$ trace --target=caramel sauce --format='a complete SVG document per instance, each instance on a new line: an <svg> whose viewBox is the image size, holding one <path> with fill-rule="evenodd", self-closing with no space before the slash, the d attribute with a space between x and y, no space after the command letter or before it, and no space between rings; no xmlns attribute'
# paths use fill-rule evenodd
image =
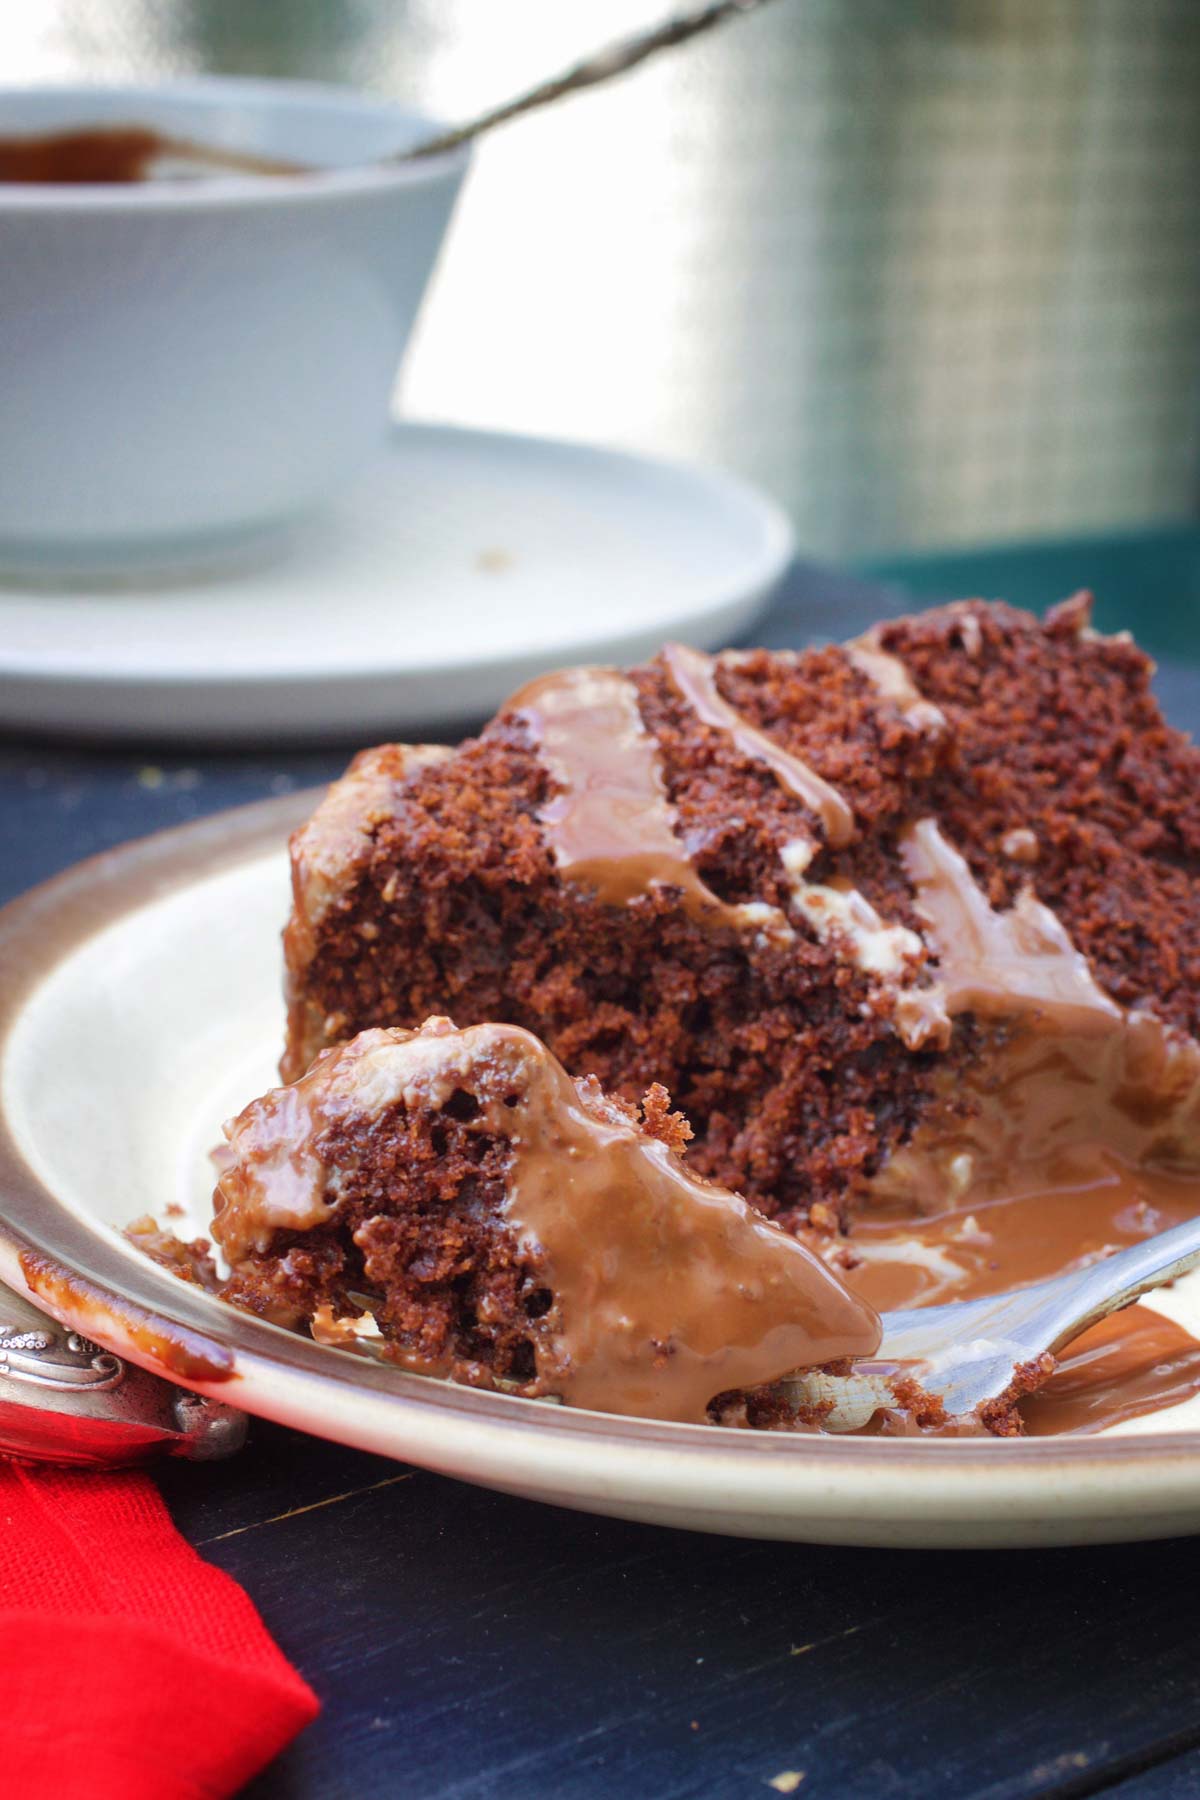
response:
<svg viewBox="0 0 1200 1800"><path fill-rule="evenodd" d="M165 143L154 129L132 126L83 128L40 136L0 138L0 182L50 184L125 184L146 180L149 167Z"/></svg>
<svg viewBox="0 0 1200 1800"><path fill-rule="evenodd" d="M1045 1384L1018 1404L1028 1435L1045 1436L1068 1432L1095 1432L1125 1420L1184 1402L1200 1390L1200 1344L1175 1322L1146 1307L1136 1305L1091 1327L1060 1354L1058 1368Z"/></svg>
<svg viewBox="0 0 1200 1800"><path fill-rule="evenodd" d="M857 833L852 809L842 795L801 759L744 718L720 693L716 681L716 664L714 658L687 646L671 643L663 647L662 660L678 693L703 724L726 733L744 757L767 766L780 784L820 819L828 845L838 849L850 843Z"/></svg>
<svg viewBox="0 0 1200 1800"><path fill-rule="evenodd" d="M1054 1276L1193 1218L1200 1209L1200 1185L1193 1181L1161 1182L1153 1202L1142 1197L1130 1200L1128 1183L1116 1169L1093 1185L1056 1191L1040 1190L927 1217L890 1209L864 1211L855 1221L846 1260L861 1259L839 1272L848 1286L882 1312L988 1296Z"/></svg>
<svg viewBox="0 0 1200 1800"><path fill-rule="evenodd" d="M1009 1017L1034 1012L1055 1029L1099 1030L1122 1021L1122 1010L1097 986L1085 957L1075 948L1059 919L1026 888L1006 913L995 912L974 879L965 858L943 837L935 820L920 819L900 839L901 858L915 888L917 909L927 925L938 956L947 1012L953 1014L968 1011L990 1017Z"/></svg>
<svg viewBox="0 0 1200 1800"><path fill-rule="evenodd" d="M316 1143L332 1120L362 1120L363 1133L392 1106L438 1110L460 1089L473 1097L479 1110L467 1127L509 1141L512 1153L503 1218L555 1302L548 1313L529 1322L537 1358L537 1391L596 1410L703 1423L709 1402L720 1392L765 1384L797 1368L871 1353L880 1339L877 1315L803 1245L739 1198L694 1176L666 1146L635 1127L627 1113L604 1098L594 1081L574 1082L541 1042L519 1027L487 1024L457 1031L447 1019L433 1019L416 1032L368 1030L342 1049L326 1052L301 1081L252 1104L227 1130L238 1161L219 1181L214 1234L233 1262L251 1246L266 1247L277 1229L305 1229L336 1217L337 1189L320 1162Z"/></svg>
<svg viewBox="0 0 1200 1800"><path fill-rule="evenodd" d="M315 1141L336 1120L349 1103L338 1088L337 1072L329 1067L337 1051L327 1051L318 1057L306 1075L289 1085L273 1089L224 1126L229 1149L219 1154L213 1236L233 1267L251 1253L265 1254L279 1231L304 1232L322 1224L328 1215L326 1173L316 1152Z"/></svg>
<svg viewBox="0 0 1200 1800"><path fill-rule="evenodd" d="M698 921L742 925L746 909L726 905L704 885L676 835L674 815L664 786L655 738L643 726L633 683L614 669L584 668L544 676L519 691L503 709L524 722L558 791L538 812L561 873L591 889L603 904L622 906L659 886L677 889L689 916Z"/></svg>
<svg viewBox="0 0 1200 1800"><path fill-rule="evenodd" d="M34 1251L20 1252L19 1260L26 1286L58 1317L69 1318L72 1324L101 1339L127 1340L154 1362L159 1373L184 1382L221 1383L237 1377L233 1353L175 1324L133 1308L108 1295L78 1275Z"/></svg>
<svg viewBox="0 0 1200 1800"><path fill-rule="evenodd" d="M560 1329L552 1334L545 1381L578 1405L668 1419L704 1421L708 1403L718 1392L757 1386L800 1367L871 1353L880 1332L873 1311L849 1295L811 1254L740 1199L694 1176L664 1145L636 1131L594 1091L578 1092L562 1068L532 1039L518 1047L528 1116L517 1141L508 1217L522 1243L541 1253L559 1304Z"/></svg>
<svg viewBox="0 0 1200 1800"><path fill-rule="evenodd" d="M972 1068L939 1078L933 1108L908 1145L896 1152L866 1193L846 1252L833 1252L848 1285L882 1311L1000 1293L1065 1271L1194 1217L1200 1209L1200 1049L1146 1012L1124 1010L1103 993L1057 917L1026 890L1006 913L994 911L960 855L927 819L905 833L900 847L938 963L939 986L949 1015L972 1012L987 1034ZM1103 1326L1104 1356L1091 1357L1092 1332L1067 1351L1043 1401L1020 1403L1032 1431L1074 1429L1061 1420L1086 1417L1088 1431L1176 1401L1200 1383L1200 1359L1180 1348L1192 1340L1172 1325L1169 1352L1148 1357L1144 1313L1137 1309Z"/></svg>
<svg viewBox="0 0 1200 1800"><path fill-rule="evenodd" d="M939 707L923 697L902 660L882 649L876 630L843 645L848 660L873 686L879 699L895 708L911 729L934 736L944 735L949 729L945 716Z"/></svg>
<svg viewBox="0 0 1200 1800"><path fill-rule="evenodd" d="M1113 1168L1090 1186L1012 1196L934 1217L892 1217L872 1211L857 1220L849 1248L856 1265L843 1269L831 1255L846 1285L880 1312L988 1296L1060 1274L1193 1218L1200 1209L1200 1182L1162 1177L1152 1186L1153 1198L1130 1198L1130 1173ZM1180 1403L1200 1391L1200 1344L1182 1327L1145 1307L1134 1306L1093 1326L1060 1353L1056 1373L1017 1407L1030 1436L1074 1431L1096 1432L1124 1420Z"/></svg>

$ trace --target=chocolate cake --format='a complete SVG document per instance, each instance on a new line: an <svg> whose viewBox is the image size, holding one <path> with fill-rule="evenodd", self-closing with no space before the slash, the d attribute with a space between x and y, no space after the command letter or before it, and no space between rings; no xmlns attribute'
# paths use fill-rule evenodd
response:
<svg viewBox="0 0 1200 1800"><path fill-rule="evenodd" d="M950 1187L961 1202L986 1175L979 1143L939 1160L922 1146L973 1132L978 1096L967 1092L1019 1019L1070 1026L1072 1040L1104 1039L1104 1056L1171 1059L1174 1093L1200 1009L1200 752L1165 725L1149 687L1152 664L1125 638L1098 637L1081 594L1039 620L1000 605L960 604L887 624L855 644L794 653L732 652L713 659L676 646L634 671L574 670L539 680L514 697L480 736L456 748L387 746L361 755L293 842L294 910L284 938L290 1015L283 1076L294 1080L320 1049L369 1026L413 1027L432 1014L521 1025L541 1037L573 1075L591 1075L630 1104L661 1082L692 1123L688 1162L788 1226L843 1227L881 1181L898 1186L897 1151L915 1144L928 1211ZM1193 1168L1195 1135L1167 1155Z"/></svg>
<svg viewBox="0 0 1200 1800"><path fill-rule="evenodd" d="M593 667L542 677L513 697L480 736L454 749L387 745L359 756L293 841L294 910L284 935L289 1006L283 1076L297 1084L252 1107L236 1126L216 1234L235 1266L228 1297L290 1321L343 1334L369 1316L388 1354L470 1379L670 1417L699 1417L717 1393L750 1395L750 1422L772 1421L766 1394L783 1369L740 1322L720 1371L716 1338L695 1334L709 1295L739 1291L739 1258L780 1268L791 1233L868 1301L887 1307L1007 1288L1192 1216L1200 1203L1200 752L1165 725L1149 689L1152 666L1124 635L1105 639L1092 629L1085 594L1039 620L1001 605L961 603L879 626L863 640L799 653L729 652L712 658L681 645L626 673ZM662 1190L621 1184L602 1158L593 1188L582 1174L598 1133L619 1129L642 1173L676 1157L722 1190L742 1248L671 1273L678 1243L692 1240L682 1162ZM385 1126L357 1101L352 1129L327 1096L359 1088L374 1058L398 1058L397 1068L432 1045L438 1069L468 1044L481 1053L434 1106L428 1085ZM531 1155L481 1071L515 1058L552 1113L575 1123L541 1131L536 1159L545 1213L525 1213ZM820 1288L832 1323L788 1341L791 1367L851 1353L844 1290ZM636 1301L621 1299L647 1218L671 1221ZM634 1373L613 1374L614 1320L630 1320ZM738 1194L780 1229L756 1236Z"/></svg>
<svg viewBox="0 0 1200 1800"><path fill-rule="evenodd" d="M606 1098L593 1077L573 1082L541 1042L520 1028L485 1023L461 1030L435 1017L418 1031L372 1030L321 1056L298 1082L255 1101L227 1128L229 1150L217 1191L214 1235L233 1268L225 1297L284 1324L305 1324L320 1342L359 1344L374 1334L391 1359L418 1370L610 1411L700 1422L741 1402L775 1416L784 1402L766 1389L792 1371L873 1352L879 1341L879 1320L809 1250L737 1197L693 1175L678 1157L688 1131L660 1088L651 1089L639 1114Z"/></svg>

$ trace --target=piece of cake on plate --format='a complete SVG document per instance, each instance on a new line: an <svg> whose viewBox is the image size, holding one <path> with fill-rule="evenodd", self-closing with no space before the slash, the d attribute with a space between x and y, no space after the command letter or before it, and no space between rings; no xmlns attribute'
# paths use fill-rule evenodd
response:
<svg viewBox="0 0 1200 1800"><path fill-rule="evenodd" d="M714 1416L772 1424L797 1409L770 1385L793 1371L871 1353L879 1343L879 1320L811 1251L739 1198L689 1172L678 1155L688 1131L660 1088L650 1089L640 1114L607 1098L593 1078L574 1081L539 1040L519 1027L484 1023L461 1030L435 1017L416 1031L375 1029L321 1055L301 1079L252 1103L228 1126L213 1234L233 1269L223 1293L240 1306L334 1344L376 1343L390 1359L414 1370L609 1411L700 1423Z"/></svg>
<svg viewBox="0 0 1200 1800"><path fill-rule="evenodd" d="M1038 620L1003 606L967 602L887 624L851 644L796 653L664 651L639 669L574 669L535 680L459 748L388 746L362 754L293 840L294 907L285 936L289 1012L284 1087L253 1103L232 1125L213 1234L231 1264L227 1298L332 1343L366 1344L406 1366L603 1410L766 1426L820 1424L815 1385L782 1378L873 1351L880 1307L1001 1288L1049 1274L1195 1213L1200 1192L1200 752L1165 725L1149 689L1151 664L1127 639L1097 636L1080 595ZM973 1428L937 1418L914 1387L883 1429ZM1020 1429L1012 1407L1000 1407L989 1427Z"/></svg>
<svg viewBox="0 0 1200 1800"><path fill-rule="evenodd" d="M1149 687L1152 664L1127 638L1096 635L1082 594L1039 620L1001 605L963 603L884 624L856 643L798 652L727 652L714 658L676 645L635 670L575 669L534 681L459 748L387 746L361 755L293 841L294 907L285 937L289 1014L284 1076L300 1077L318 1051L369 1027L416 1027L431 1014L532 1030L567 1068L630 1106L659 1082L692 1124L687 1163L790 1228L839 1232L867 1208L965 1209L1054 1183L1125 1182L1130 1205L1153 1205L1200 1169L1195 1032L1200 1001L1200 751L1165 725Z"/></svg>

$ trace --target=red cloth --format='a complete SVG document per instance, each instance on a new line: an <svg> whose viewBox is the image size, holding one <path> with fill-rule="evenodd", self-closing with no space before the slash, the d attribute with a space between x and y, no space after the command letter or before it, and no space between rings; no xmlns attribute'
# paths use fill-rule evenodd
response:
<svg viewBox="0 0 1200 1800"><path fill-rule="evenodd" d="M141 1472L80 1472L0 1463L0 1792L17 1800L42 1794L60 1800L214 1800L235 1793L314 1717L319 1707L311 1691L277 1649L248 1597L232 1579L200 1558L176 1531L153 1481Z"/></svg>

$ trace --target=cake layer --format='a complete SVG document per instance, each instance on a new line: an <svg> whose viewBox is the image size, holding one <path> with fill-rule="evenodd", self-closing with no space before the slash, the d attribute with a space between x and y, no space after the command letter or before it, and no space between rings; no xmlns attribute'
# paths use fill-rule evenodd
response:
<svg viewBox="0 0 1200 1800"><path fill-rule="evenodd" d="M630 1103L660 1081L693 1123L688 1162L787 1225L843 1223L907 1145L920 1152L926 1207L962 1200L965 1166L927 1153L979 1110L979 1080L1016 1019L1033 1030L1057 1001L1044 979L1086 984L1091 1017L1116 1033L1152 1014L1177 1086L1178 1044L1196 1029L1200 971L1200 753L1164 724L1149 689L1151 664L1128 640L1095 636L1081 595L1040 621L1002 606L966 603L886 624L857 644L794 653L732 652L713 658L676 646L634 671L579 670L544 678L517 695L479 737L455 749L386 747L363 755L293 842L295 905L286 940L290 1013L284 1074L294 1080L320 1049L370 1026L413 1027L431 1013L451 1013L461 1025L498 1019L536 1032L568 1068ZM988 1004L936 916L936 876L950 868L961 887L959 917L1000 921L1001 999ZM1190 1134L1175 1163L1195 1162L1194 1113L1178 1104Z"/></svg>

